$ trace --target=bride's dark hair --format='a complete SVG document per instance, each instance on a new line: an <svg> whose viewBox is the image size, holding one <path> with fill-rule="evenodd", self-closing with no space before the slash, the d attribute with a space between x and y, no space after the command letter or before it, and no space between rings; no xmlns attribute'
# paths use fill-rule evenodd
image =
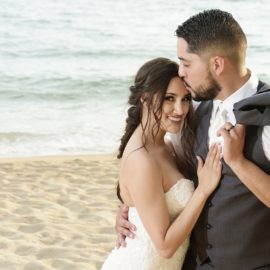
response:
<svg viewBox="0 0 270 270"><path fill-rule="evenodd" d="M155 122L151 131L152 138L154 139L159 131L161 123L162 107L168 86L172 78L178 77L178 64L166 58L156 58L145 63L138 71L135 77L134 85L130 86L130 94L128 102L130 106L128 110L128 116L126 119L126 125L124 134L121 139L121 143L119 147L119 151L117 157L120 159L131 136L137 127L141 124L143 130L142 139L143 144L142 147L145 147L147 139L145 132L147 129L149 124L150 114L153 113ZM179 169L184 176L190 178L194 176L194 169L193 160L194 156L193 152L194 134L194 113L192 105L190 100L190 105L188 114L187 114L183 128L180 142L181 150L177 152L176 158ZM148 108L148 113L146 125L143 126L141 121L142 119L143 105L141 101L142 96L144 104L146 104ZM117 188L117 196L121 200L119 182Z"/></svg>

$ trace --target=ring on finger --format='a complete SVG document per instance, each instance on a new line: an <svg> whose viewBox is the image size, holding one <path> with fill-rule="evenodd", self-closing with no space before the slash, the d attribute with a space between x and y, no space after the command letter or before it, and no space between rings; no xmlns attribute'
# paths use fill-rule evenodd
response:
<svg viewBox="0 0 270 270"><path fill-rule="evenodd" d="M229 133L234 127L233 124L230 128L226 129Z"/></svg>

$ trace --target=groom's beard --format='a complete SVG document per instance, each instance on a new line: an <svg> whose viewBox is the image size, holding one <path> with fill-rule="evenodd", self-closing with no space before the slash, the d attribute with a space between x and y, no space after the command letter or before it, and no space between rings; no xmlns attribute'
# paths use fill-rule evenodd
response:
<svg viewBox="0 0 270 270"><path fill-rule="evenodd" d="M196 101L200 101L211 100L215 98L219 93L221 91L221 87L218 82L214 79L210 72L209 71L207 78L207 84L205 85L201 85L196 88L192 90L194 95L192 95L192 98Z"/></svg>

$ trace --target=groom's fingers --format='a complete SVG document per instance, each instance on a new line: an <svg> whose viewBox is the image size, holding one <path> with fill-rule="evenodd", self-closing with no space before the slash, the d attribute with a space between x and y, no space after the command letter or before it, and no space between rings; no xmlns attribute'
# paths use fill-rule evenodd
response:
<svg viewBox="0 0 270 270"><path fill-rule="evenodd" d="M241 124L236 124L236 126L235 126L233 131L237 133L240 137L243 137L245 134L245 125Z"/></svg>
<svg viewBox="0 0 270 270"><path fill-rule="evenodd" d="M119 225L123 227L124 227L132 231L136 231L136 226L131 223L128 221L128 217L129 207L127 205L123 205L121 214L122 214L121 218L120 219L122 224Z"/></svg>
<svg viewBox="0 0 270 270"><path fill-rule="evenodd" d="M225 140L229 138L230 138L230 131L228 131L228 130L224 128L220 128L217 133L218 136L222 136Z"/></svg>
<svg viewBox="0 0 270 270"><path fill-rule="evenodd" d="M230 131L236 126L232 125L232 123L228 122L227 122L220 128L226 129L224 130Z"/></svg>
<svg viewBox="0 0 270 270"><path fill-rule="evenodd" d="M228 137L231 135L237 135L241 137L243 137L245 134L245 125L241 124L236 124L235 126L233 125L229 122L227 122L217 131L217 135L219 136Z"/></svg>
<svg viewBox="0 0 270 270"><path fill-rule="evenodd" d="M233 135L235 131L235 126L230 123L231 122L227 122L220 128L219 128L217 132L217 136L222 136L225 140L231 137L232 133Z"/></svg>
<svg viewBox="0 0 270 270"><path fill-rule="evenodd" d="M125 237L124 239L123 235L119 234L117 234L116 247L117 249L121 247L122 245L122 247L126 247Z"/></svg>
<svg viewBox="0 0 270 270"><path fill-rule="evenodd" d="M234 130L235 126L233 126L230 122L226 122L223 126L219 128L217 132L217 136L219 136L228 137L228 136L230 133L231 132Z"/></svg>
<svg viewBox="0 0 270 270"><path fill-rule="evenodd" d="M123 235L125 237L134 238L135 236L136 235L132 232L136 230L136 228L133 224L128 221L124 219L121 219L118 225L119 225L116 229L118 233Z"/></svg>
<svg viewBox="0 0 270 270"><path fill-rule="evenodd" d="M130 231L136 231L136 226L134 225L126 219L124 217L122 220L121 218L120 226L123 228L125 228Z"/></svg>
<svg viewBox="0 0 270 270"><path fill-rule="evenodd" d="M121 242L119 238L119 236L117 233L116 246L117 250L121 245L120 242Z"/></svg>

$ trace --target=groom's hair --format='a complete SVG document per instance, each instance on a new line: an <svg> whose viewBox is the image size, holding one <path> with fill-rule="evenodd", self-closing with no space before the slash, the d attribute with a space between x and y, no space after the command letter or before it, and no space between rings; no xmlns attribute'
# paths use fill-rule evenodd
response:
<svg viewBox="0 0 270 270"><path fill-rule="evenodd" d="M177 37L182 38L188 43L188 51L202 56L210 57L216 55L226 56L236 63L240 64L244 64L247 44L247 40L244 32L239 24L230 13L217 9L212 9L210 10L206 10L191 17L182 24L178 26L176 33Z"/></svg>

